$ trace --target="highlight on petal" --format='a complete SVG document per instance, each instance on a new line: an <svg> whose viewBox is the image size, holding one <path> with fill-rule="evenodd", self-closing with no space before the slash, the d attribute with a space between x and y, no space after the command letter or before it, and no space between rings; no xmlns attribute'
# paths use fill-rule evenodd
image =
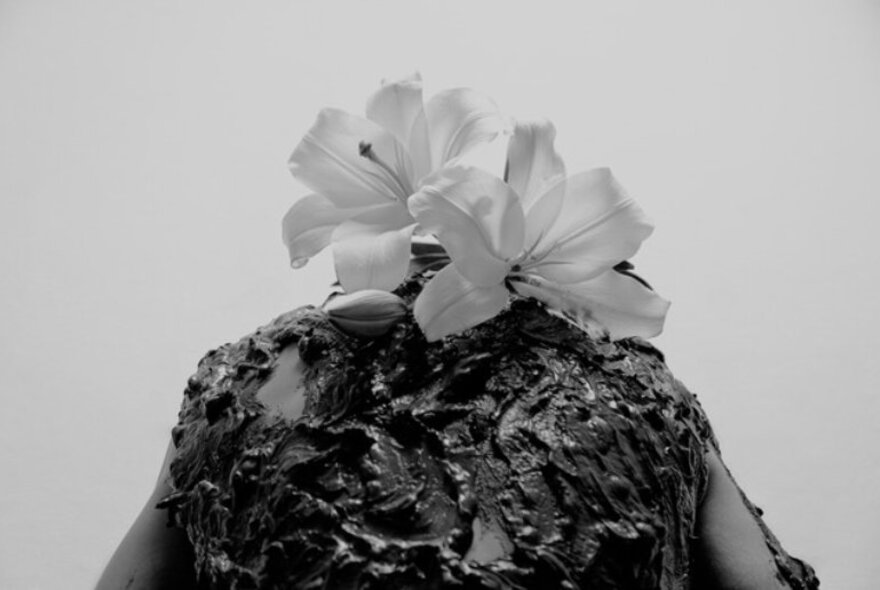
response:
<svg viewBox="0 0 880 590"><path fill-rule="evenodd" d="M367 101L366 113L367 118L377 123L392 133L403 146L409 147L410 134L415 121L423 111L422 82L419 73L415 73L410 76L396 81L383 81L382 85Z"/></svg>
<svg viewBox="0 0 880 590"><path fill-rule="evenodd" d="M534 253L536 262L530 266L531 271L553 281L564 283L580 282L596 276L636 253L642 242L652 232L653 227L642 209L627 195L608 169L602 168L576 174L565 181L563 201L557 215L552 218L544 216L544 200L554 198L553 189L535 203L527 219L530 233L535 232L541 235Z"/></svg>
<svg viewBox="0 0 880 590"><path fill-rule="evenodd" d="M556 129L548 119L528 122L517 121L508 145L507 168L507 182L521 198L523 209L527 213L536 200L547 192L549 188L565 178L565 167L563 161L554 148ZM545 199L544 207L549 206ZM555 206L561 205L561 199Z"/></svg>
<svg viewBox="0 0 880 590"><path fill-rule="evenodd" d="M566 194L567 179L563 178L547 188L539 198L531 203L526 215L526 226L525 249L531 252L537 251L544 240L543 246L545 250L549 249L544 239L547 233L557 220Z"/></svg>
<svg viewBox="0 0 880 590"><path fill-rule="evenodd" d="M371 208L340 224L333 233L334 259L337 278L345 290L350 293L362 289L378 289L389 291L398 286L405 278L409 263L411 237L415 224L403 204L392 204Z"/></svg>
<svg viewBox="0 0 880 590"><path fill-rule="evenodd" d="M311 194L300 199L291 207L285 215L282 222L282 238L288 249L292 268L299 268L304 266L309 259L330 244L332 235L337 226L360 210L340 209L324 197L317 194Z"/></svg>
<svg viewBox="0 0 880 590"><path fill-rule="evenodd" d="M487 97L467 87L443 91L433 96L425 105L425 120L430 140L431 162L432 170L437 170L445 164L462 155L478 144L490 141L508 128L507 120L501 115L495 103Z"/></svg>
<svg viewBox="0 0 880 590"><path fill-rule="evenodd" d="M358 207L405 200L412 192L412 167L404 147L391 133L372 121L335 109L324 109L319 114L316 121L295 149L289 160L289 168L294 176L315 192L323 195L340 208Z"/></svg>
<svg viewBox="0 0 880 590"><path fill-rule="evenodd" d="M552 308L570 313L576 316L586 313L600 322L608 329L612 339L635 337L649 338L658 335L662 330L670 303L632 277L610 270L589 280L578 283L562 285L539 277L530 277L528 282L512 281L513 288L521 294L543 301Z"/></svg>
<svg viewBox="0 0 880 590"><path fill-rule="evenodd" d="M495 316L506 307L509 296L507 289L501 284L481 287L467 281L456 269L454 265L447 265L426 284L414 303L414 317L424 333L428 341L435 341L448 335L457 333L477 325Z"/></svg>
<svg viewBox="0 0 880 590"><path fill-rule="evenodd" d="M423 230L434 234L446 250L461 274L477 286L487 286L500 283L509 272L508 260L520 253L523 243L525 221L518 198L511 188L498 178L477 168L457 166L442 171L426 180L420 191L411 197L408 203L409 209Z"/></svg>

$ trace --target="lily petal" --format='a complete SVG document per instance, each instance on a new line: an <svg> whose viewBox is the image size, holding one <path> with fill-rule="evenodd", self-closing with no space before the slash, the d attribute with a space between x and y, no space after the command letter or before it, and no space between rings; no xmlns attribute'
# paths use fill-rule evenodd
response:
<svg viewBox="0 0 880 590"><path fill-rule="evenodd" d="M443 165L462 155L480 143L491 141L500 133L508 128L507 120L500 114L494 101L471 89L465 88L445 90L433 96L425 105L425 120L430 139L431 165L433 171L440 169Z"/></svg>
<svg viewBox="0 0 880 590"><path fill-rule="evenodd" d="M390 204L375 206L340 224L332 234L336 275L344 290L349 293L363 289L377 289L389 291L398 286L405 277L409 266L411 236L416 224L402 204Z"/></svg>
<svg viewBox="0 0 880 590"><path fill-rule="evenodd" d="M564 285L536 277L530 277L529 282L513 281L513 287L519 293L545 302L550 307L578 315L586 313L600 322L608 329L612 339L635 337L649 338L658 335L662 330L670 303L632 277L610 270L592 279L578 283Z"/></svg>
<svg viewBox="0 0 880 590"><path fill-rule="evenodd" d="M282 221L282 238L288 249L292 268L298 268L304 265L309 259L330 244L332 235L337 226L352 216L357 210L339 208L323 196L316 194L311 194L300 199L289 209Z"/></svg>
<svg viewBox="0 0 880 590"><path fill-rule="evenodd" d="M434 234L444 247L461 274L474 284L483 287L501 283L509 270L508 261L522 250L525 220L518 198L511 188L497 177L476 168L457 166L442 171L426 180L420 191L410 198L408 204L410 211L424 231Z"/></svg>
<svg viewBox="0 0 880 590"><path fill-rule="evenodd" d="M316 121L295 149L289 160L289 167L293 175L315 192L323 195L340 208L358 207L404 200L412 191L411 183L412 167L404 147L391 133L372 121L335 109L324 109L319 114ZM362 146L368 146L384 166L362 155Z"/></svg>
<svg viewBox="0 0 880 590"><path fill-rule="evenodd" d="M367 101L366 113L367 118L377 123L393 134L402 145L408 146L411 130L416 119L423 112L422 81L418 72L410 76L393 82L383 82L382 86Z"/></svg>
<svg viewBox="0 0 880 590"><path fill-rule="evenodd" d="M653 226L636 202L628 196L606 168L601 168L580 173L568 178L564 185L564 197L557 215L549 216L545 207L552 209L556 186L535 203L527 219L530 232L541 236L534 253L537 262L531 266L531 270L549 280L564 283L580 282L594 277L635 254L642 242L653 230Z"/></svg>
<svg viewBox="0 0 880 590"><path fill-rule="evenodd" d="M466 280L451 263L438 272L424 287L414 304L414 317L422 329L428 341L433 341L475 326L495 316L506 307L509 296L507 289L500 284L483 287L478 286Z"/></svg>
<svg viewBox="0 0 880 590"><path fill-rule="evenodd" d="M547 119L529 122L517 121L508 145L507 166L507 182L521 198L523 209L527 213L536 200L547 192L549 188L565 178L565 165L553 146L556 134L555 126ZM556 204L557 210L561 203L561 198ZM545 198L544 208L548 206Z"/></svg>

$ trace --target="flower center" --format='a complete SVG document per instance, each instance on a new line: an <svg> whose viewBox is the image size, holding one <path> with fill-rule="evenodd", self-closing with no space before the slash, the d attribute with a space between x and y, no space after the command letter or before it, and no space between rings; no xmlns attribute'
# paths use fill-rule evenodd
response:
<svg viewBox="0 0 880 590"><path fill-rule="evenodd" d="M407 198L414 192L412 188L407 181L400 176L391 166L380 158L375 152L371 143L361 140L358 145L359 155L374 163L385 173L384 176L392 182L390 187L400 201L405 203Z"/></svg>
<svg viewBox="0 0 880 590"><path fill-rule="evenodd" d="M524 250L521 254L511 261L511 270L509 276L514 277L516 276L521 277L525 276L529 269L539 264L552 250L552 248L544 250L540 252L536 252L543 236L543 232L534 242L531 246Z"/></svg>

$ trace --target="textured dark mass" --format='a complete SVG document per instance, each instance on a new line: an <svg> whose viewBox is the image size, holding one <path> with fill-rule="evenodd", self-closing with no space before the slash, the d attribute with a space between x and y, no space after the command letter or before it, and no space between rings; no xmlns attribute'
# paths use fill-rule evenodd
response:
<svg viewBox="0 0 880 590"><path fill-rule="evenodd" d="M429 344L409 317L380 339L359 339L340 332L319 309L308 307L285 314L243 339L208 353L189 383L173 439L178 452L171 468L174 492L163 501L173 524L185 529L194 547L201 585L211 588L383 589L494 588L686 589L699 587L693 569L696 513L707 484L706 450L718 446L696 397L670 375L660 352L642 340L593 337L533 301L517 300L501 315L464 334ZM305 412L295 420L265 406L255 395L272 373L282 351L296 345L305 367ZM788 556L761 522L780 575L793 588L812 588L818 585L809 566ZM415 279L397 291L408 299L419 289Z"/></svg>

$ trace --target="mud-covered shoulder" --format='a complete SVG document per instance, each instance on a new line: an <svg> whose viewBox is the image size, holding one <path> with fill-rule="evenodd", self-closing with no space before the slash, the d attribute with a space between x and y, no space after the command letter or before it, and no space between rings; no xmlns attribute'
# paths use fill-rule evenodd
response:
<svg viewBox="0 0 880 590"><path fill-rule="evenodd" d="M664 356L660 351L648 342L638 339L627 339L618 344L631 353L631 359L639 368L635 370L645 379L653 381L655 389L667 391L676 399L676 414L678 420L686 422L692 426L705 447L706 452L713 451L721 456L721 446L713 430L708 416L695 394L670 372L664 363ZM736 486L745 505L761 529L766 544L772 556L780 579L784 580L793 590L813 590L820 586L813 567L788 553L763 519L764 511L752 502L725 465L725 469ZM699 494L701 499L705 493L707 481L702 479Z"/></svg>

